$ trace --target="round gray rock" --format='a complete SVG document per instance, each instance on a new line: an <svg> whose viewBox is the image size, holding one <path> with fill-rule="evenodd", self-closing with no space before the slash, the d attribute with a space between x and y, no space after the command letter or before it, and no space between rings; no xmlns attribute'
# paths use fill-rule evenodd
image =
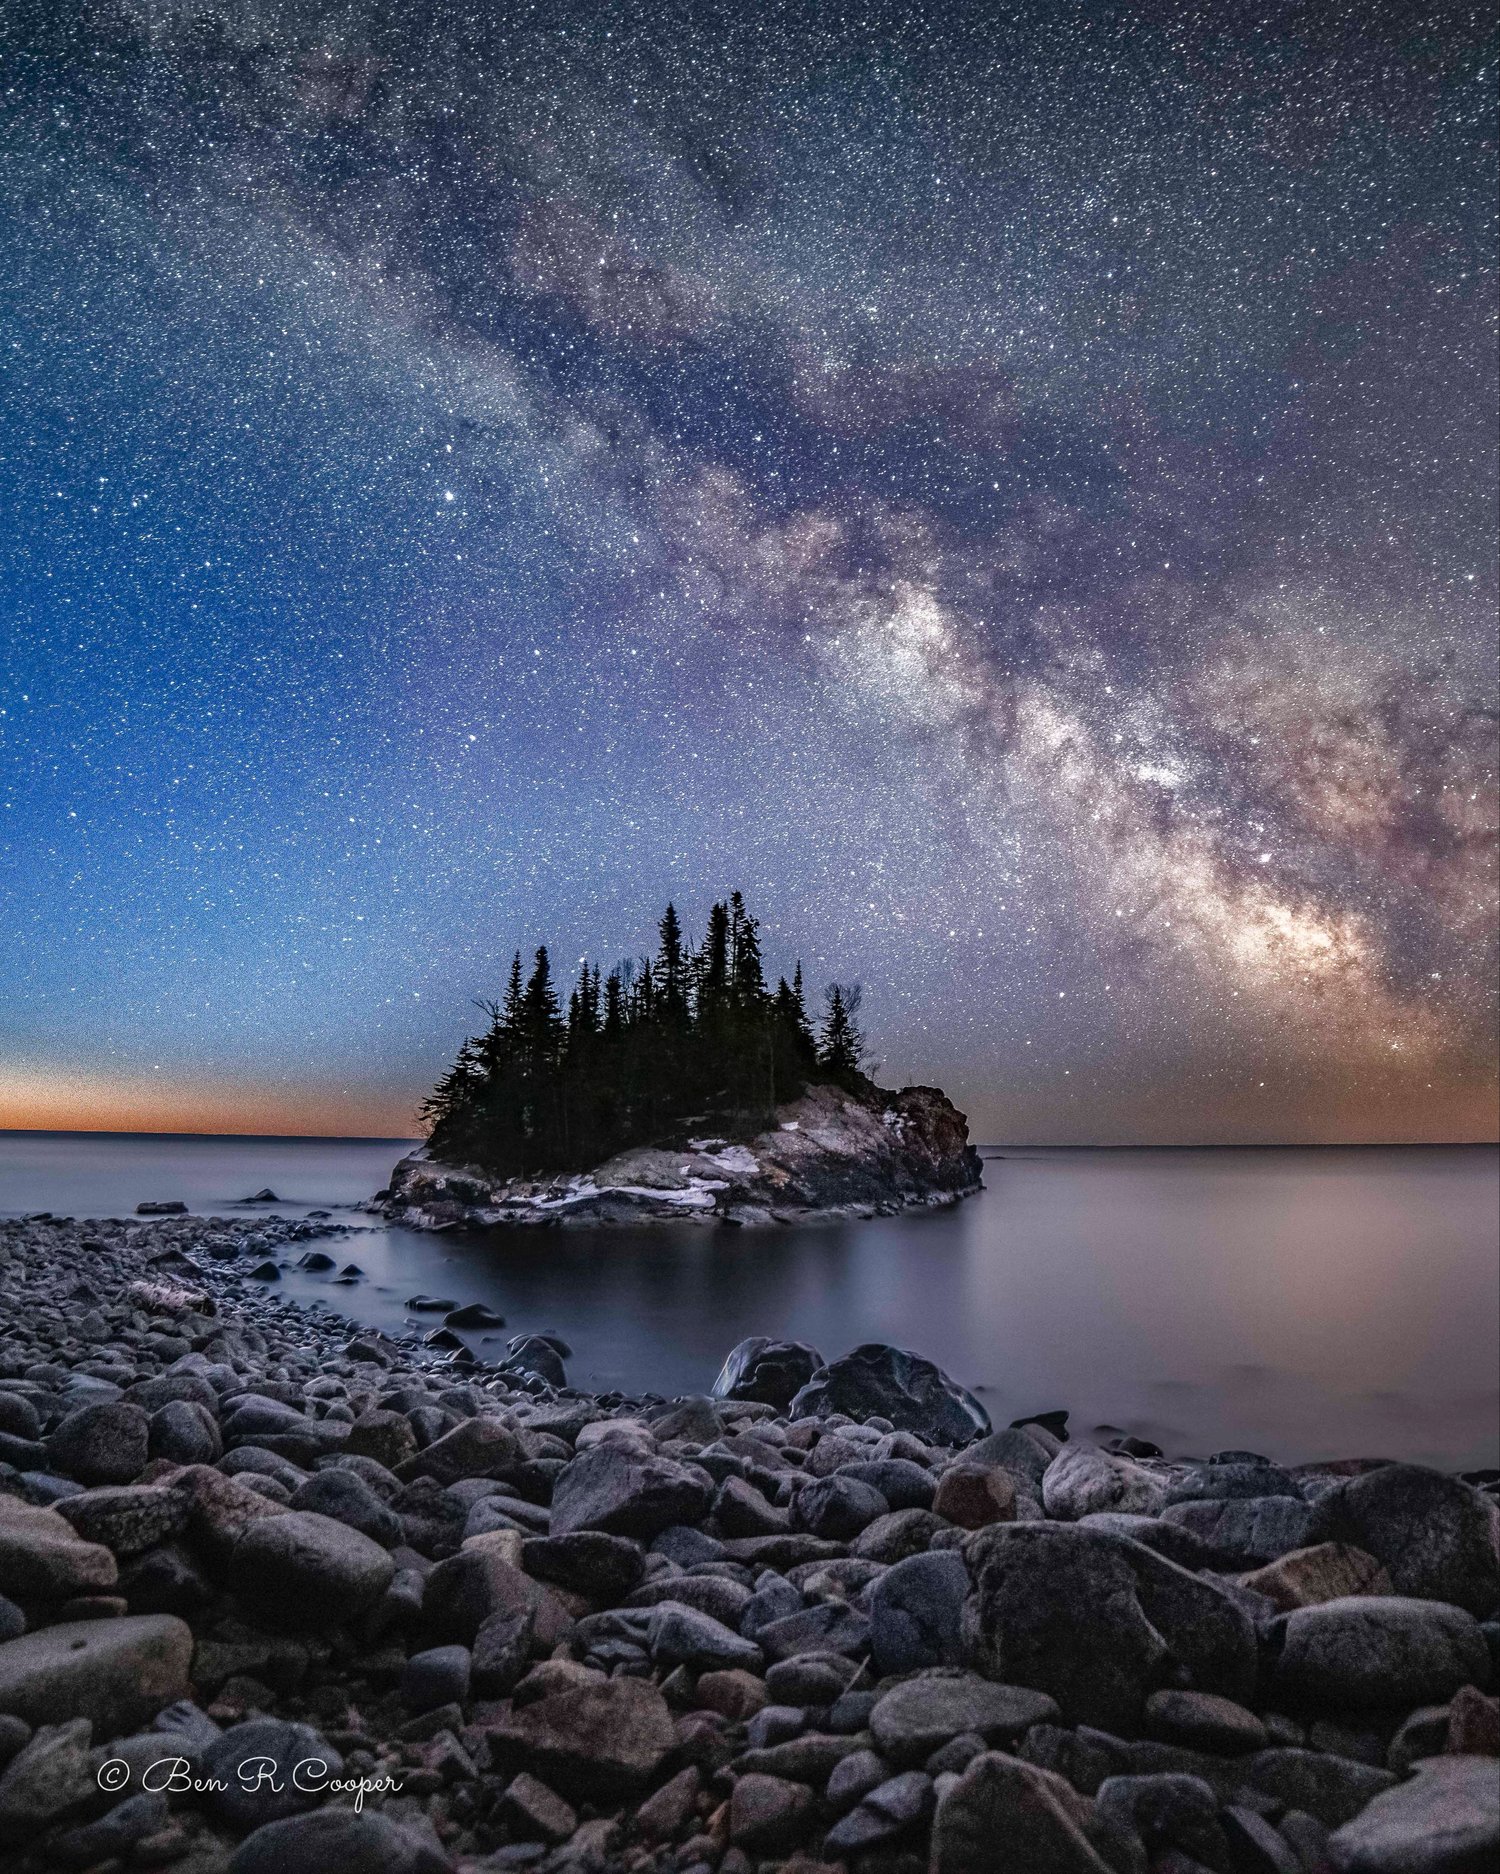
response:
<svg viewBox="0 0 1500 1874"><path fill-rule="evenodd" d="M347 1625L379 1601L395 1574L389 1553L371 1538L314 1511L295 1511L247 1524L229 1555L228 1586L268 1620L282 1626Z"/></svg>

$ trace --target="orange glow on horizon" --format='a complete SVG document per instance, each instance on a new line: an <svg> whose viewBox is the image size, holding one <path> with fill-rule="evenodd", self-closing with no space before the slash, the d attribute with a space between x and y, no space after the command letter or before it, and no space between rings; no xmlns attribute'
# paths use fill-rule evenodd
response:
<svg viewBox="0 0 1500 1874"><path fill-rule="evenodd" d="M418 1136L414 1104L385 1090L366 1087L286 1085L230 1078L193 1080L32 1064L0 1066L0 1130L352 1137L404 1139Z"/></svg>
<svg viewBox="0 0 1500 1874"><path fill-rule="evenodd" d="M1217 1110L1200 1099L1185 1103L1180 1089L1138 1087L1127 1114L1059 1086L1048 1091L967 1095L961 1084L949 1089L969 1117L971 1135L979 1144L1050 1145L1204 1145L1406 1143L1494 1143L1500 1133L1500 1100L1494 1080L1456 1080L1429 1090L1420 1108L1405 1087L1339 1089L1310 1077L1299 1100L1278 1089L1253 1102L1242 1098ZM415 1098L367 1085L277 1083L232 1077L170 1078L165 1074L116 1073L34 1062L0 1065L0 1130L411 1139L420 1135Z"/></svg>

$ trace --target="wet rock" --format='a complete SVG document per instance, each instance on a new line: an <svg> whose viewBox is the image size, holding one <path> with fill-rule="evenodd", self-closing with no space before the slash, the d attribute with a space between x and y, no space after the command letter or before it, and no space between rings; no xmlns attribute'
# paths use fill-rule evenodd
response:
<svg viewBox="0 0 1500 1874"><path fill-rule="evenodd" d="M1283 1612L1355 1595L1390 1595L1394 1587L1383 1565L1362 1550L1340 1543L1322 1543L1290 1552L1241 1577L1241 1585L1269 1599Z"/></svg>
<svg viewBox="0 0 1500 1874"><path fill-rule="evenodd" d="M790 1514L787 1509L771 1505L762 1494L742 1478L731 1476L722 1483L714 1504L713 1517L714 1525L722 1535L731 1538L783 1533L790 1530Z"/></svg>
<svg viewBox="0 0 1500 1874"><path fill-rule="evenodd" d="M773 1621L757 1629L756 1640L769 1659L782 1660L807 1651L825 1651L853 1655L861 1653L868 1647L870 1629L868 1619L856 1610L840 1602L824 1602Z"/></svg>
<svg viewBox="0 0 1500 1874"><path fill-rule="evenodd" d="M1191 1532L1206 1546L1219 1566L1245 1569L1294 1551L1305 1542L1312 1513L1311 1507L1299 1497L1276 1497L1186 1501L1169 1506L1164 1513L1165 1520Z"/></svg>
<svg viewBox="0 0 1500 1874"><path fill-rule="evenodd" d="M859 1558L892 1566L910 1556L926 1552L949 1526L932 1512L914 1509L893 1512L875 1519L854 1541L851 1552Z"/></svg>
<svg viewBox="0 0 1500 1874"><path fill-rule="evenodd" d="M841 1655L804 1654L779 1662L767 1668L765 1682L767 1694L781 1704L799 1708L831 1706L845 1690L858 1669L854 1662Z"/></svg>
<svg viewBox="0 0 1500 1874"><path fill-rule="evenodd" d="M760 1677L747 1671L737 1670L705 1673L697 1680L696 1697L701 1707L735 1721L750 1719L767 1704L768 1695L767 1688Z"/></svg>
<svg viewBox="0 0 1500 1874"><path fill-rule="evenodd" d="M809 1532L824 1539L842 1542L852 1541L875 1519L889 1513L890 1505L876 1489L840 1474L836 1474L807 1483L798 1493L795 1502L797 1518Z"/></svg>
<svg viewBox="0 0 1500 1874"><path fill-rule="evenodd" d="M461 1645L448 1645L413 1654L407 1661L401 1676L399 1692L402 1703L412 1712L423 1713L450 1704L463 1704L468 1697L472 1668L472 1656L469 1648Z"/></svg>
<svg viewBox="0 0 1500 1874"><path fill-rule="evenodd" d="M883 1781L859 1801L855 1808L827 1832L825 1851L839 1855L857 1854L909 1835L931 1814L935 1798L932 1776L913 1770Z"/></svg>
<svg viewBox="0 0 1500 1874"><path fill-rule="evenodd" d="M1016 1866L1042 1874L1114 1874L1091 1842L1092 1808L1061 1776L1000 1753L987 1752L975 1758L938 1802L932 1830L930 1874L994 1874L999 1848Z"/></svg>
<svg viewBox="0 0 1500 1874"><path fill-rule="evenodd" d="M235 1830L256 1830L318 1808L326 1798L321 1784L340 1775L344 1764L340 1755L310 1726L273 1717L258 1717L236 1725L209 1744L203 1754L205 1778L226 1786L203 1794L204 1806L219 1820Z"/></svg>
<svg viewBox="0 0 1500 1874"><path fill-rule="evenodd" d="M813 1792L802 1784L768 1774L752 1773L736 1778L731 1798L729 1814L729 1836L734 1846L760 1855L783 1854L795 1846L810 1821L814 1807Z"/></svg>
<svg viewBox="0 0 1500 1874"><path fill-rule="evenodd" d="M1298 1497L1301 1493L1296 1479L1292 1474L1263 1460L1248 1458L1217 1460L1194 1467L1172 1485L1168 1498L1168 1504L1217 1500L1223 1501L1276 1497Z"/></svg>
<svg viewBox="0 0 1500 1874"><path fill-rule="evenodd" d="M223 1453L222 1437L213 1415L203 1404L189 1400L173 1400L165 1403L151 1413L148 1428L148 1453L150 1458L160 1458L184 1465L214 1463Z"/></svg>
<svg viewBox="0 0 1500 1874"><path fill-rule="evenodd" d="M1161 1480L1129 1460L1090 1446L1069 1444L1053 1459L1042 1478L1042 1501L1048 1517L1072 1522L1089 1513L1112 1512L1158 1517L1167 1502L1167 1487Z"/></svg>
<svg viewBox="0 0 1500 1874"><path fill-rule="evenodd" d="M904 1681L878 1699L869 1724L877 1749L895 1765L922 1762L936 1749L961 1733L973 1733L991 1744L1014 1742L1034 1724L1053 1722L1060 1716L1056 1702L1046 1694L1020 1687L996 1684L971 1673L932 1672Z"/></svg>
<svg viewBox="0 0 1500 1874"><path fill-rule="evenodd" d="M668 1841L676 1835L692 1812L702 1785L702 1774L696 1766L689 1765L666 1783L641 1805L634 1818L635 1829L645 1841Z"/></svg>
<svg viewBox="0 0 1500 1874"><path fill-rule="evenodd" d="M450 1310L444 1317L444 1325L450 1328L463 1329L498 1328L506 1325L504 1317L483 1303L475 1302Z"/></svg>
<svg viewBox="0 0 1500 1874"><path fill-rule="evenodd" d="M532 1651L535 1631L535 1608L528 1606L496 1610L481 1621L474 1634L471 1658L471 1682L476 1695L486 1698L502 1697L511 1691L524 1673Z"/></svg>
<svg viewBox="0 0 1500 1874"><path fill-rule="evenodd" d="M795 1395L824 1364L822 1356L807 1343L754 1337L740 1341L727 1357L711 1389L713 1397L763 1403L785 1412Z"/></svg>
<svg viewBox="0 0 1500 1874"><path fill-rule="evenodd" d="M313 1511L294 1511L248 1524L235 1542L229 1558L228 1577L230 1588L270 1624L278 1626L344 1626L377 1604L392 1580L395 1568L387 1551L368 1536Z"/></svg>
<svg viewBox="0 0 1500 1874"><path fill-rule="evenodd" d="M87 1719L79 1718L55 1725L44 1725L11 1760L0 1777L0 1844L19 1844L86 1808L97 1798L98 1786L90 1771L89 1750L91 1727Z"/></svg>
<svg viewBox="0 0 1500 1874"><path fill-rule="evenodd" d="M522 1549L522 1561L527 1574L599 1600L621 1600L639 1585L645 1571L645 1557L639 1545L627 1538L591 1530L562 1535L556 1534L525 1540Z"/></svg>
<svg viewBox="0 0 1500 1874"><path fill-rule="evenodd" d="M122 1400L83 1405L63 1419L45 1440L48 1462L53 1468L86 1485L115 1485L128 1483L137 1478L148 1460L149 1416L141 1407Z"/></svg>
<svg viewBox="0 0 1500 1874"><path fill-rule="evenodd" d="M172 1216L187 1214L188 1206L183 1200L152 1200L139 1203L136 1207L136 1215L146 1217Z"/></svg>
<svg viewBox="0 0 1500 1874"><path fill-rule="evenodd" d="M348 1455L369 1457L393 1472L417 1451L416 1437L408 1417L398 1412L373 1408L359 1414L351 1425L343 1448Z"/></svg>
<svg viewBox="0 0 1500 1874"><path fill-rule="evenodd" d="M403 1527L400 1519L376 1494L367 1482L355 1472L345 1469L325 1469L315 1473L299 1486L291 1497L289 1507L295 1511L311 1511L336 1521L389 1549L403 1541Z"/></svg>
<svg viewBox="0 0 1500 1874"><path fill-rule="evenodd" d="M868 1748L851 1752L836 1765L829 1776L825 1793L829 1803L838 1810L846 1810L889 1778L890 1767L878 1753Z"/></svg>
<svg viewBox="0 0 1500 1874"><path fill-rule="evenodd" d="M86 1716L102 1736L114 1735L147 1721L164 1706L186 1695L194 1642L192 1632L183 1621L168 1614L63 1622L0 1645L0 1710L35 1724L53 1724Z"/></svg>
<svg viewBox="0 0 1500 1874"><path fill-rule="evenodd" d="M924 1464L902 1456L841 1464L840 1474L874 1488L885 1498L893 1511L912 1509L929 1510L933 1508L937 1481Z"/></svg>
<svg viewBox="0 0 1500 1874"><path fill-rule="evenodd" d="M1328 1865L1338 1874L1480 1874L1493 1868L1500 1853L1500 1784L1493 1758L1453 1756L1419 1762L1411 1779L1383 1792L1331 1835L1327 1844Z"/></svg>
<svg viewBox="0 0 1500 1874"><path fill-rule="evenodd" d="M1213 1789L1201 1779L1185 1773L1164 1773L1116 1776L1105 1779L1095 1795L1095 1815L1099 1821L1113 1826L1123 1839L1139 1838L1154 1861L1164 1853L1175 1850L1208 1868L1226 1869L1230 1864L1230 1850L1218 1817L1219 1802Z"/></svg>
<svg viewBox="0 0 1500 1874"><path fill-rule="evenodd" d="M842 1413L859 1422L878 1416L932 1444L961 1445L990 1432L990 1420L982 1404L931 1362L918 1355L883 1343L867 1343L822 1368L793 1398L789 1413L794 1420Z"/></svg>
<svg viewBox="0 0 1500 1874"><path fill-rule="evenodd" d="M228 1874L447 1874L453 1863L433 1839L376 1811L329 1807L309 1814L271 1822L256 1829L240 1843L229 1863Z"/></svg>
<svg viewBox="0 0 1500 1874"><path fill-rule="evenodd" d="M66 1868L82 1869L127 1858L137 1843L161 1831L167 1823L169 1808L167 1797L162 1793L140 1792L115 1805L104 1817L69 1830L48 1843L48 1858Z"/></svg>
<svg viewBox="0 0 1500 1874"><path fill-rule="evenodd" d="M1500 1503L1459 1480L1416 1465L1392 1464L1340 1483L1317 1501L1308 1535L1309 1543L1340 1542L1360 1548L1385 1566L1398 1595L1452 1603L1483 1619L1500 1605Z"/></svg>
<svg viewBox="0 0 1500 1874"><path fill-rule="evenodd" d="M1325 1752L1292 1747L1264 1751L1249 1759L1242 1769L1251 1790L1286 1807L1308 1812L1330 1829L1340 1826L1396 1781L1386 1770Z"/></svg>
<svg viewBox="0 0 1500 1874"><path fill-rule="evenodd" d="M430 1476L445 1486L471 1478L489 1478L515 1464L523 1454L514 1432L496 1417L470 1417L448 1431L400 1466L398 1475Z"/></svg>
<svg viewBox="0 0 1500 1874"><path fill-rule="evenodd" d="M189 1503L185 1495L160 1486L126 1485L85 1491L62 1501L57 1510L84 1541L99 1543L118 1556L132 1556L169 1539L186 1525Z"/></svg>
<svg viewBox="0 0 1500 1874"><path fill-rule="evenodd" d="M869 1592L871 1657L878 1674L892 1676L938 1665L957 1665L963 1657L962 1616L970 1581L961 1556L952 1550L912 1556L885 1570Z"/></svg>
<svg viewBox="0 0 1500 1874"><path fill-rule="evenodd" d="M525 1839L556 1843L566 1840L578 1827L578 1817L573 1808L538 1779L523 1771L513 1778L506 1789L501 1811Z"/></svg>
<svg viewBox="0 0 1500 1874"><path fill-rule="evenodd" d="M933 1511L961 1528L976 1529L998 1522L1014 1520L1017 1489L1014 1477L1002 1467L960 1464L950 1467L941 1477L931 1501Z"/></svg>
<svg viewBox="0 0 1500 1874"><path fill-rule="evenodd" d="M1278 1700L1343 1711L1398 1707L1406 1709L1447 1699L1462 1686L1488 1679L1489 1653L1476 1621L1459 1607L1410 1598L1358 1596L1310 1607L1282 1616L1283 1640L1272 1687Z"/></svg>
<svg viewBox="0 0 1500 1874"><path fill-rule="evenodd" d="M555 1481L550 1532L558 1536L589 1529L647 1540L679 1523L694 1523L706 1515L714 1496L714 1485L706 1473L661 1456L628 1449L618 1444L600 1444L570 1461Z"/></svg>
<svg viewBox="0 0 1500 1874"><path fill-rule="evenodd" d="M1050 1692L1071 1721L1118 1732L1135 1730L1146 1696L1162 1684L1170 1661L1199 1688L1242 1697L1253 1682L1256 1663L1255 1635L1248 1617L1216 1586L1136 1544L1100 1531L1058 1524L996 1525L969 1537L966 1549L973 1585L965 1605L963 1631L970 1657L989 1677Z"/></svg>
<svg viewBox="0 0 1500 1874"><path fill-rule="evenodd" d="M1500 1756L1500 1699L1485 1696L1473 1685L1462 1687L1450 1703L1448 1728L1444 1748L1450 1754Z"/></svg>
<svg viewBox="0 0 1500 1874"><path fill-rule="evenodd" d="M25 1503L16 1498L0 1495L0 1593L28 1602L35 1600L54 1601L113 1588L117 1579L117 1565L113 1554L101 1545L83 1541L67 1520L56 1510Z"/></svg>
<svg viewBox="0 0 1500 1874"><path fill-rule="evenodd" d="M1145 1706L1145 1726L1152 1737L1191 1748L1232 1754L1264 1749L1269 1741L1266 1727L1256 1714L1242 1705L1213 1694L1164 1688L1150 1695Z"/></svg>
<svg viewBox="0 0 1500 1874"><path fill-rule="evenodd" d="M654 1685L632 1678L607 1679L591 1676L561 1686L497 1718L488 1729L492 1750L502 1761L513 1761L568 1797L595 1802L637 1796L651 1782L677 1741L667 1704Z"/></svg>
<svg viewBox="0 0 1500 1874"><path fill-rule="evenodd" d="M760 1648L719 1621L677 1600L659 1603L651 1612L647 1642L653 1661L668 1666L685 1665L699 1671L739 1669L756 1670L764 1660Z"/></svg>
<svg viewBox="0 0 1500 1874"><path fill-rule="evenodd" d="M526 1375L554 1388L564 1387L567 1382L563 1355L554 1336L533 1334L514 1337L507 1345L507 1357L501 1364L501 1371Z"/></svg>
<svg viewBox="0 0 1500 1874"><path fill-rule="evenodd" d="M1030 1480L1039 1501L1041 1480L1056 1453L1044 1447L1035 1436L1023 1429L1013 1427L992 1433L966 1448L962 1456L965 1463L1002 1467L1019 1479Z"/></svg>
<svg viewBox="0 0 1500 1874"><path fill-rule="evenodd" d="M455 1644L474 1644L483 1625L497 1615L528 1618L535 1629L539 1614L546 1611L555 1624L548 1632L549 1643L559 1638L567 1617L547 1591L507 1559L501 1547L487 1546L495 1540L488 1536L436 1565L426 1577L422 1598L423 1626L434 1639Z"/></svg>

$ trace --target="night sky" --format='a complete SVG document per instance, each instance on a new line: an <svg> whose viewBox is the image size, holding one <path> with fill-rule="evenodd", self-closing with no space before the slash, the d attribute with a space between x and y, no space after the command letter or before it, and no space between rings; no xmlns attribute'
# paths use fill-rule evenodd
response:
<svg viewBox="0 0 1500 1874"><path fill-rule="evenodd" d="M669 895L697 935L710 898L739 885L762 918L769 964L864 983L869 1034L888 1081L937 1080L990 1141L1484 1137L1495 1133L1496 57L1487 8L851 4L377 5L370 0L24 0L7 9L0 138L0 1125L399 1134L520 943L610 961L643 948Z"/></svg>

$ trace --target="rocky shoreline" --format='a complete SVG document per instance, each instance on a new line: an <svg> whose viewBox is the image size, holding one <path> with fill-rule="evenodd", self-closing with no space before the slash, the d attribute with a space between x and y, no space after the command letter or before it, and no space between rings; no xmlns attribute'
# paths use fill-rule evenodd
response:
<svg viewBox="0 0 1500 1874"><path fill-rule="evenodd" d="M832 1085L817 1085L777 1111L770 1126L748 1138L688 1137L677 1147L636 1148L568 1177L496 1180L478 1166L445 1164L421 1148L398 1162L387 1189L374 1200L387 1220L426 1230L550 1227L673 1222L747 1227L895 1214L906 1208L948 1206L982 1189L980 1158L969 1141L966 1119L938 1088L910 1087L893 1092L872 1087L863 1098Z"/></svg>
<svg viewBox="0 0 1500 1874"><path fill-rule="evenodd" d="M193 1874L454 1874L520 1868L555 1874L974 1874L1472 1874L1500 1850L1500 1511L1494 1481L1367 1459L1282 1466L1248 1451L1169 1459L1127 1438L1104 1450L1069 1438L1060 1413L993 1430L980 1403L919 1357L875 1346L829 1362L793 1342L744 1342L708 1396L635 1400L570 1391L557 1342L523 1336L502 1371L404 1344L283 1300L249 1265L335 1226L172 1217L130 1222L40 1218L0 1225L0 1861L17 1871L175 1868Z"/></svg>

